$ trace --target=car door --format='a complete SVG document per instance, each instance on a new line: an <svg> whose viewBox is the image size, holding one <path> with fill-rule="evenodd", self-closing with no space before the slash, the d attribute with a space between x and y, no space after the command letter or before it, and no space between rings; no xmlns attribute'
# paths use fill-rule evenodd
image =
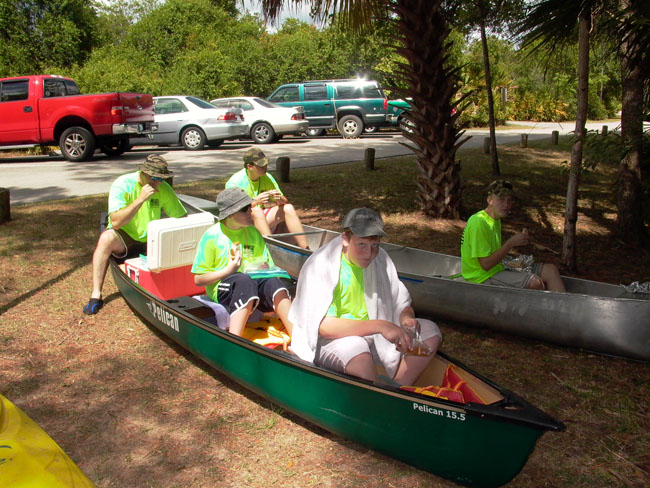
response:
<svg viewBox="0 0 650 488"><path fill-rule="evenodd" d="M332 97L332 87L325 83L305 83L303 86L303 104L306 118L310 121L310 127L334 127L335 115L335 109Z"/></svg>
<svg viewBox="0 0 650 488"><path fill-rule="evenodd" d="M29 79L21 80L6 80L0 83L0 144L11 145L39 143L39 128L38 109L35 98L29 96Z"/></svg>
<svg viewBox="0 0 650 488"><path fill-rule="evenodd" d="M179 142L179 132L186 122L188 109L181 99L173 97L161 97L154 99L155 109L155 121L158 125L158 129L154 134L153 142L156 144L175 144Z"/></svg>

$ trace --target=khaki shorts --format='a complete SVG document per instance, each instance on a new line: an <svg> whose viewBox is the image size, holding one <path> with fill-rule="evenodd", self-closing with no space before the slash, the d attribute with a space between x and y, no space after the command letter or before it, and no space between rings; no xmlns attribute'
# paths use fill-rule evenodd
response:
<svg viewBox="0 0 650 488"><path fill-rule="evenodd" d="M533 263L532 268L532 272L516 271L506 269L497 273L483 282L483 284L488 284L498 286L521 288L527 288L534 276L541 277L543 263Z"/></svg>
<svg viewBox="0 0 650 488"><path fill-rule="evenodd" d="M374 342L373 336L349 336L331 340L319 339L316 353L315 364L334 371L345 372L348 363L355 357L364 353L371 353L376 364L381 364ZM420 336L422 340L426 340L437 335L442 337L441 333L437 325L430 320L417 318L420 325Z"/></svg>
<svg viewBox="0 0 650 488"><path fill-rule="evenodd" d="M129 254L134 253L146 254L147 246L146 242L137 241L131 237L128 233L121 229L115 229L111 228L104 231L114 231L121 240L124 245L125 251L124 253L120 255L113 253L113 256L117 258L126 258Z"/></svg>

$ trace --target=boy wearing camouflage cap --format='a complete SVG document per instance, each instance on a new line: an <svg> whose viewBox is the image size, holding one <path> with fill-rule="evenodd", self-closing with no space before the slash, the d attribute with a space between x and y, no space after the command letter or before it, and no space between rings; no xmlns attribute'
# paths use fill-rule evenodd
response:
<svg viewBox="0 0 650 488"><path fill-rule="evenodd" d="M295 209L282 192L273 176L267 172L269 160L261 150L255 147L248 150L244 156L244 168L233 175L226 183L225 188L231 188L238 187L243 189L253 200L252 212L253 222L262 235L270 235L283 225L289 233L303 233L304 230ZM299 235L294 237L298 245L303 248L308 248L307 238L303 235Z"/></svg>
<svg viewBox="0 0 650 488"><path fill-rule="evenodd" d="M111 186L108 201L108 226L100 236L93 257L93 288L89 302L83 307L83 314L94 315L103 307L102 290L110 256L123 257L139 248L146 252L147 230L148 223L161 218L162 209L170 217L182 217L186 215L186 211L172 188L164 179L174 176L163 157L155 154L149 154L143 164L138 165L138 171L123 175L116 179Z"/></svg>
<svg viewBox="0 0 650 488"><path fill-rule="evenodd" d="M501 233L501 219L508 216L511 210L514 192L511 183L505 180L496 180L489 185L487 191L487 207L469 218L461 240L461 270L463 278L467 281L502 286L564 292L565 289L557 267L552 264L533 263L532 272L506 270L501 262L511 250L517 247L529 244L530 240L527 229L515 234L502 244Z"/></svg>

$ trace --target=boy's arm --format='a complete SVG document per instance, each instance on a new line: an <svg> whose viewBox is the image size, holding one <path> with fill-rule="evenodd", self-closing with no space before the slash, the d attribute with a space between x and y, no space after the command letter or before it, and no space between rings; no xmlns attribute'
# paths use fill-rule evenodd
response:
<svg viewBox="0 0 650 488"><path fill-rule="evenodd" d="M327 316L320 322L319 333L324 339L335 339L350 336L365 336L379 333L383 336L390 342L405 350L411 345L411 339L403 329L389 321L383 320L363 320L347 319L331 316Z"/></svg>
<svg viewBox="0 0 650 488"><path fill-rule="evenodd" d="M516 247L528 244L529 240L529 236L527 230L524 229L522 232L515 234L511 237L497 250L488 256L483 258L479 257L478 260L483 270L488 271L502 261L511 250Z"/></svg>

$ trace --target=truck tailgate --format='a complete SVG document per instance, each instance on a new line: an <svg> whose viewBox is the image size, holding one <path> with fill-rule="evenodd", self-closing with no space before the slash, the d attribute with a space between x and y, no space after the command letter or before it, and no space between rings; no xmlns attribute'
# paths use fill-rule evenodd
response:
<svg viewBox="0 0 650 488"><path fill-rule="evenodd" d="M119 93L120 103L123 108L122 111L124 119L123 118L123 123L128 124L151 122L154 120L154 105L152 96L149 94L123 93Z"/></svg>

